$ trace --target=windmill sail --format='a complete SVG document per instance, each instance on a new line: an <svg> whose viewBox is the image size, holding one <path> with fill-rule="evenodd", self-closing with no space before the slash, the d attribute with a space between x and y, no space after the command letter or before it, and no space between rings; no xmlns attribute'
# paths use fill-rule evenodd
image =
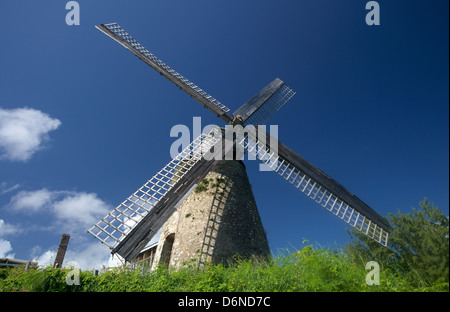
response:
<svg viewBox="0 0 450 312"><path fill-rule="evenodd" d="M154 235L172 215L178 207L204 178L211 169L217 164L217 160L208 160L202 159L195 164L167 193L164 198L157 203L154 208L149 211L147 215L143 217L141 221L137 223L135 227L122 239L112 251L112 253L116 253L120 255L127 261L132 261L141 251Z"/></svg>
<svg viewBox="0 0 450 312"><path fill-rule="evenodd" d="M295 95L295 91L278 78L277 78L270 83L244 104L233 114L235 123L240 123L245 126L250 124L257 125L263 125L267 123L269 119Z"/></svg>
<svg viewBox="0 0 450 312"><path fill-rule="evenodd" d="M113 253L117 253L128 261L133 259L176 209L178 202L182 201L186 194L195 188L195 184L202 175L207 175L204 171L211 167L213 161L205 161L203 156L207 153L218 143L222 142L222 130L216 126L207 133L203 133L139 189L87 231L110 248Z"/></svg>
<svg viewBox="0 0 450 312"><path fill-rule="evenodd" d="M389 223L381 216L371 208L337 182L294 152L283 144L272 137L260 128L256 129L257 138L250 133L237 143L247 149L245 150L255 156L264 163L306 195L321 205L335 215L355 228L378 242L383 246L387 246L388 241ZM278 152L271 150L268 142L277 142L278 148Z"/></svg>
<svg viewBox="0 0 450 312"><path fill-rule="evenodd" d="M231 122L232 118L228 113L230 109L196 85L170 67L158 58L139 43L120 26L116 23L111 23L109 24L103 24L96 26L96 28L129 50L139 58L154 69L192 97L211 111L217 116L227 123Z"/></svg>

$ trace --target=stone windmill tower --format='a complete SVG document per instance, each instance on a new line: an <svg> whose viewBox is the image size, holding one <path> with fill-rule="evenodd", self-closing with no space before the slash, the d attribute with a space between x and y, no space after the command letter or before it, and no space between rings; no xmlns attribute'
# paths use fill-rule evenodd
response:
<svg viewBox="0 0 450 312"><path fill-rule="evenodd" d="M215 166L165 223L161 229L160 237L154 256L153 267L161 263L170 267L185 263L192 263L200 266L207 262L218 263L226 263L236 256L266 258L270 253L266 236L246 172L245 166L242 161L222 160Z"/></svg>
<svg viewBox="0 0 450 312"><path fill-rule="evenodd" d="M386 247L388 240L389 223L375 211L340 184L267 133L262 126L296 93L278 78L270 83L231 115L227 107L164 63L135 40L117 23L95 26L102 32L126 48L229 125L225 128L216 127L204 132L139 189L87 231L111 248L113 254L117 254L130 262L143 256L148 247L156 265L160 263L175 266L191 261L201 264L208 261L222 262L238 254L244 257L254 256L263 257L269 254L267 241L244 166L239 157L228 157L236 154L240 155L245 151L259 160L306 195L344 221ZM161 228L161 234L157 246L146 246Z"/></svg>

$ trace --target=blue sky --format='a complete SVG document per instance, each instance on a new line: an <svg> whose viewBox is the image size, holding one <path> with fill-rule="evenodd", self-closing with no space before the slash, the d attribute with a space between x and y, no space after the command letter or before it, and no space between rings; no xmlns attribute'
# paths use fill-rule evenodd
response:
<svg viewBox="0 0 450 312"><path fill-rule="evenodd" d="M448 215L449 211L449 40L448 0L380 1L381 26L368 26L365 22L367 0L270 1L229 1L92 1L80 0L80 26L67 26L65 1L41 1L7 0L0 3L0 251L0 256L47 261L55 254L62 232L72 234L66 259L78 261L84 268L108 262L108 250L86 232L93 222L120 203L170 161L170 147L175 139L169 136L170 129L177 124L192 125L193 116L201 116L203 124L224 125L221 121L126 50L94 28L96 24L117 22L153 53L234 111L277 76L298 92L270 121L279 127L279 140L338 181L381 214L408 212L426 197ZM349 240L345 224L272 172L258 172L258 161L246 161L247 170L272 251L301 248L303 238L326 247L342 246Z"/></svg>

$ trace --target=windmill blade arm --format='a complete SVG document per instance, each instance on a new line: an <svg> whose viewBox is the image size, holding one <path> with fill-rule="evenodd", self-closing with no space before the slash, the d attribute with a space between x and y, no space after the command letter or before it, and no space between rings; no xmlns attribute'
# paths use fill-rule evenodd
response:
<svg viewBox="0 0 450 312"><path fill-rule="evenodd" d="M175 184L171 190L169 190L162 200L158 202L155 206L120 242L112 251L113 254L117 253L123 257L126 261L131 261L136 258L153 236L157 232L176 210L183 201L195 188L204 178L217 162L217 160L208 160L202 159L193 166L186 175Z"/></svg>
<svg viewBox="0 0 450 312"><path fill-rule="evenodd" d="M201 162L205 152L211 150L218 142L222 144L222 130L217 127L212 129L209 133L203 133L197 138L160 171L155 175L140 188L123 202L88 230L88 232L98 239L112 250L119 251L121 250L116 248L120 245L123 250L121 253L127 257L132 250L128 247L124 248L125 242L129 240L128 236L133 230L150 212L160 217L166 218L168 214L165 212L161 213L161 208L166 201L169 195L174 193L179 194L187 190L177 190L185 185L187 175L194 169L198 167L197 164ZM150 228L148 235L155 229Z"/></svg>
<svg viewBox="0 0 450 312"><path fill-rule="evenodd" d="M126 48L151 67L201 104L227 123L231 123L233 119L228 113L230 109L183 76L171 68L139 43L132 37L120 26L116 23L109 24L102 24L95 27L102 32Z"/></svg>
<svg viewBox="0 0 450 312"><path fill-rule="evenodd" d="M306 195L314 200L328 210L352 226L387 247L390 226L386 219L381 216L366 204L340 184L267 133L262 128L257 128L257 138L250 134L238 143L242 146L250 153L255 156L260 160ZM271 146L278 146L277 151L271 150Z"/></svg>
<svg viewBox="0 0 450 312"><path fill-rule="evenodd" d="M256 94L239 108L233 115L235 124L250 125L265 125L269 119L294 96L296 92L281 80L277 78L270 83Z"/></svg>

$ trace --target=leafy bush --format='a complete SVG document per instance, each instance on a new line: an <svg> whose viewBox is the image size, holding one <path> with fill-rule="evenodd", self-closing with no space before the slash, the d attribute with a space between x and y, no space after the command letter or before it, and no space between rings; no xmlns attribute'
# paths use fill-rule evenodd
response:
<svg viewBox="0 0 450 312"><path fill-rule="evenodd" d="M392 227L389 237L389 248L384 247L356 230L350 230L351 243L346 246L346 253L356 262L361 265L369 260L376 260L386 271L395 272L410 284L416 287L433 289L437 288L448 287L449 281L449 218L433 204L425 198L419 205L419 209L413 208L411 212L405 214L399 211L395 214L390 214L386 217Z"/></svg>
<svg viewBox="0 0 450 312"><path fill-rule="evenodd" d="M221 264L215 265L210 264L201 269L197 269L193 265L174 270L161 267L152 272L122 267L109 269L96 277L91 271L81 271L80 276L80 285L67 285L65 281L68 270L47 268L26 270L22 268L1 269L0 274L0 291L5 292L17 291L58 292L161 292L191 292L195 291L214 292L299 292L324 291L328 292L401 291L448 291L448 283L431 286L418 286L407 279L400 273L384 268L380 272L380 285L367 285L365 279L368 272L365 267L354 261L341 251L317 248L308 245L299 251L291 252L286 252L268 261L259 261L251 259L241 260L225 265Z"/></svg>

